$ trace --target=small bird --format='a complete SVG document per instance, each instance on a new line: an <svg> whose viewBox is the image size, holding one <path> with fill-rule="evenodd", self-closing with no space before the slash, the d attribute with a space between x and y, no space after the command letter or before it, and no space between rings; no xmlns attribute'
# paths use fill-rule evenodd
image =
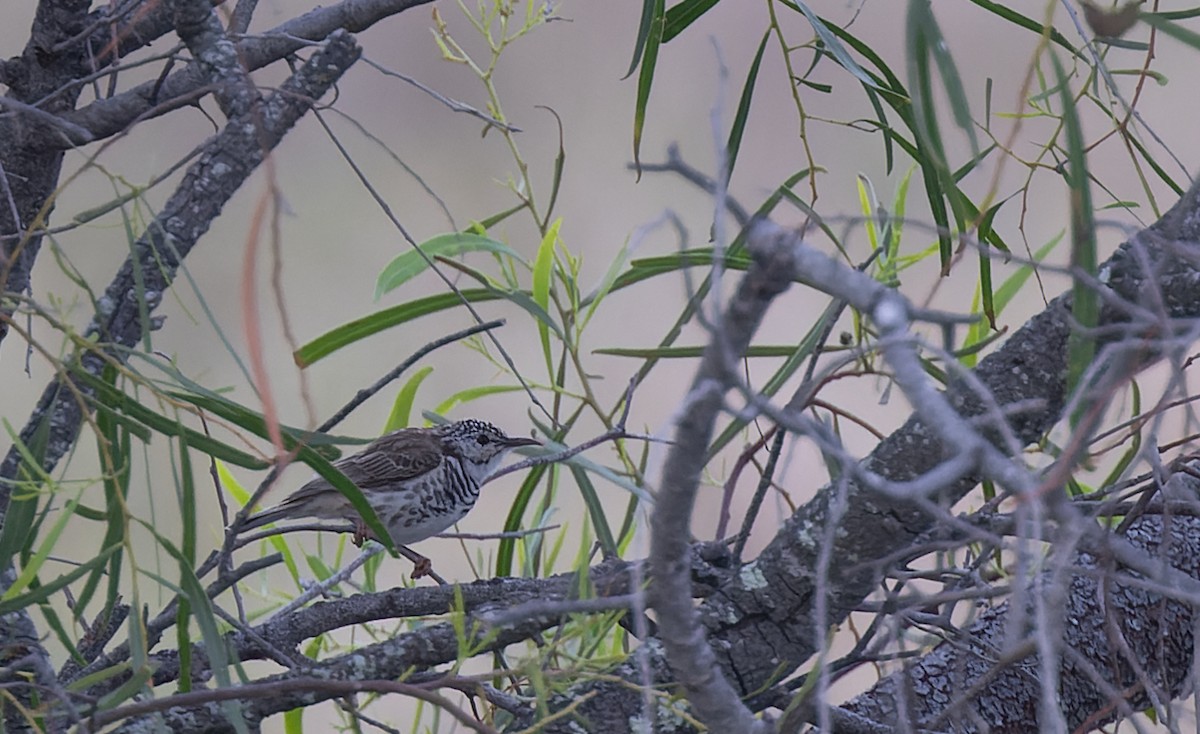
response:
<svg viewBox="0 0 1200 734"><path fill-rule="evenodd" d="M521 446L541 445L535 438L510 437L488 422L469 419L430 428L404 428L380 437L358 453L338 461L335 466L360 489L395 542L414 563L413 579L428 575L433 568L429 559L404 546L443 532L466 515L476 503L482 482L495 470L508 451ZM321 477L315 477L277 505L250 516L242 527L246 530L287 519L311 518L352 521L356 526L355 543L360 545L369 535L368 528L345 496Z"/></svg>

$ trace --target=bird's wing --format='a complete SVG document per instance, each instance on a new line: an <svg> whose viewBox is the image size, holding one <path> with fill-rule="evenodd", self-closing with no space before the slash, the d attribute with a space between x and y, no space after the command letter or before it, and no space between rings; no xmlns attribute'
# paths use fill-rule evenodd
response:
<svg viewBox="0 0 1200 734"><path fill-rule="evenodd" d="M393 488L398 483L420 476L436 468L441 461L442 451L439 440L427 431L416 429L404 429L386 435L378 439L361 452L345 459L336 464L346 477L362 490Z"/></svg>
<svg viewBox="0 0 1200 734"><path fill-rule="evenodd" d="M402 429L379 438L362 451L335 463L336 467L363 492L378 489L395 489L398 483L421 475L437 467L441 459L441 447L437 438L422 430L414 429ZM349 506L343 495L321 476L313 478L283 500L277 508L288 513L332 517L341 515Z"/></svg>

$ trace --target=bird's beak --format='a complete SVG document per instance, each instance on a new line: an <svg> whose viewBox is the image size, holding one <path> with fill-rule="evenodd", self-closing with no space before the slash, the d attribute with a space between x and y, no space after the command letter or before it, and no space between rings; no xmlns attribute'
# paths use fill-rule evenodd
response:
<svg viewBox="0 0 1200 734"><path fill-rule="evenodd" d="M508 448L516 448L524 446L539 446L543 444L540 441L536 439L525 437L514 436L505 438L505 446Z"/></svg>

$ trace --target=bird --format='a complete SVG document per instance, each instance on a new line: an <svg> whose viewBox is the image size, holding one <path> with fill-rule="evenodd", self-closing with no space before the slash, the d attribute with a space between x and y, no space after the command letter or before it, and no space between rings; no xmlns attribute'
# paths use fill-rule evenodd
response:
<svg viewBox="0 0 1200 734"><path fill-rule="evenodd" d="M431 560L406 546L441 533L463 518L474 507L481 486L511 449L541 444L537 439L507 435L497 427L482 420L468 419L428 428L404 428L379 437L360 452L335 462L335 466L360 489L399 549L414 563L413 579L431 574ZM327 520L347 520L355 524L355 544L360 545L372 534L347 498L322 477L313 478L277 505L249 516L241 527L244 531L287 519L312 518Z"/></svg>

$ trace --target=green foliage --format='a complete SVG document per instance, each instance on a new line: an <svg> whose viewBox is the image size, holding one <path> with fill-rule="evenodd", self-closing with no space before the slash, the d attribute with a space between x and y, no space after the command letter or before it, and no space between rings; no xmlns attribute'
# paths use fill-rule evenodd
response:
<svg viewBox="0 0 1200 734"><path fill-rule="evenodd" d="M1119 216L1157 208L1150 182L1180 187L1104 86L1114 73L1055 29L991 0L971 0L983 21L1037 40L1018 106L994 112L990 85L977 89L957 39L938 23L939 6L924 0L907 2L902 56L891 55L850 20L823 16L800 0L771 0L736 78L741 90L722 138L727 177L747 155L764 98L792 100L797 138L776 144L799 160L782 181L753 181L752 216L807 219L806 238L923 306L939 294L918 279L931 273L966 284L952 308L981 317L925 354L927 372L944 382L952 372L937 353L972 368L1002 335L1001 318L1034 294L1060 236L1031 240L1021 219L1035 176L1049 176L1070 195L1070 265L1077 275L1071 297L1079 330L1071 337L1068 380L1076 388L1093 363L1098 302L1094 287L1100 255L1095 209ZM546 9L499 0L466 7L453 23L435 14L434 43L444 59L468 71L485 99L485 145L502 145L511 156L500 210L453 212L468 228L433 235L395 255L374 277L375 311L335 326L302 325L291 356L299 369L373 359L384 338L406 342L418 322L477 321L483 309L514 314L503 331L446 348L450 359L488 373L479 383L444 387L453 370L422 363L398 379L384 432L416 424L420 414L460 417L519 396L548 454L618 428L632 377L631 433L663 425L668 415L641 411L641 396L681 379L670 368L702 357L709 333L697 328L711 297L725 297L730 283L714 280L714 268L737 276L751 265L743 233L725 242L665 246L612 232L598 262L585 261L580 224L555 208L570 181L566 124L551 155L526 157L496 84L508 48L546 23ZM233 686L244 671L226 648L228 599L210 596L204 558L232 540L198 521L213 496L229 504L228 520L257 494L250 488L283 458L306 465L342 492L379 538L389 537L360 490L335 467L338 457L369 440L279 422L247 368L232 387L154 354L149 318L142 318L141 352L94 369L73 356L95 347L57 315L28 308L63 338L65 357L51 357L87 414L87 458L97 460L94 475L69 479L43 471L49 424L38 424L24 443L8 419L3 424L22 461L0 537L0 566L14 564L15 581L0 598L0 613L36 609L66 655L83 662L81 634L128 602L133 609L120 636L129 658L72 684L73 691L125 676L95 703L100 712L155 694L153 652L171 640L186 668L201 644L218 688ZM525 470L496 529L507 534L496 541L463 541L479 576L542 575L575 569L581 600L596 594L586 572L599 556L629 556L652 497L650 442L625 436L555 464ZM823 391L838 380L868 380L885 403L891 386L870 320L828 297L793 312L787 331L751 345L739 367L753 397L779 403L803 381L801 409L839 437L850 423L876 434L875 418L855 416ZM492 680L500 688L514 680L543 707L547 697L622 660L635 644L615 613L566 615L552 636L496 654ZM681 84L661 77L674 41L720 30L702 23L720 0L643 1L631 65L633 160L641 166L645 136L658 121L650 92ZM334 579L349 552L344 537L317 546L279 534L249 548L262 554L279 553L293 589L273 589L263 576L244 579L237 590L252 619L316 582ZM453 608L429 618L356 625L351 643L332 633L311 639L303 652L312 658L448 620L457 636L460 658L447 667L457 675L472 657L488 653L497 633L474 622L460 594ZM1132 387L1127 420L1097 452L1110 462L1071 478L1068 492L1118 482L1139 459L1147 419L1139 387ZM731 449L758 441L765 426L732 409L723 416L708 448L704 489L718 491L730 477ZM114 201L75 215L76 223L113 220L133 244L145 232L151 188L113 179ZM1089 170L1089 154L1103 139L1095 120L1120 137L1146 196L1106 190ZM831 160L814 141L827 129L869 143L880 165L856 176L821 177ZM329 596L398 585L397 565L376 555L353 582L329 583ZM1182 11L1141 16L1171 41L1200 49ZM993 131L994 120L1046 122L1030 152ZM50 247L83 302L99 301L62 248ZM658 305L627 315L647 294L684 289L689 291L665 313ZM72 533L86 539L87 553L61 569L58 554ZM859 100L862 119L822 105L847 89ZM1001 190L996 169L1008 165L1030 176L1017 190ZM200 308L229 352L245 352L210 312L202 296ZM151 609L169 609L171 633L149 627ZM138 309L149 317L144 271L136 270ZM857 196L856 218L824 203ZM412 726L437 726L440 709L431 705ZM302 709L285 715L287 732L304 731ZM152 486L150 510L131 499ZM237 705L226 703L228 716L244 728ZM1048 438L1042 449L1051 458L1063 452ZM184 675L175 690L189 692L194 682ZM1001 279L1001 258L1017 265ZM842 467L822 448L834 476ZM371 293L371 282L344 286ZM619 205L594 195L596 207ZM698 73L688 84L711 84Z"/></svg>

